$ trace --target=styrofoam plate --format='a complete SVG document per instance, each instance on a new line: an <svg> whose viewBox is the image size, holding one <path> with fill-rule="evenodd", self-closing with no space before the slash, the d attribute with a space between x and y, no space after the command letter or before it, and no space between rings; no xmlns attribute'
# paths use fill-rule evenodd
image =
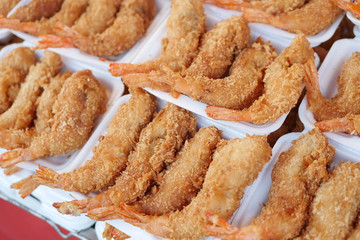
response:
<svg viewBox="0 0 360 240"><path fill-rule="evenodd" d="M325 97L329 98L333 96L337 93L337 78L340 74L344 63L347 59L349 59L353 52L360 51L360 41L356 39L344 39L336 41L333 45L326 57L319 70L319 80L320 90ZM360 137L347 134L343 133L335 133L329 132L324 134L331 139L350 148L360 151ZM313 114L307 107L308 104L305 96L299 108L299 116L306 129L310 129L314 128L315 120Z"/></svg>
<svg viewBox="0 0 360 240"><path fill-rule="evenodd" d="M276 131L282 124L288 114L283 114L279 119L272 123L257 125L251 123L243 122L217 121L217 122L230 128L243 133L266 134ZM155 58L160 55L160 52L162 48L161 43L162 38L166 37L166 20L159 27L158 31L148 41L134 59L131 63L141 63ZM205 111L207 104L195 101L189 97L182 94L178 99L173 98L169 93L150 89L151 88L146 88L146 90L160 98L196 113L210 119L207 115ZM288 46L288 43L278 40L272 40L267 36L256 30L251 30L252 41L253 41L260 36L266 41L271 40L272 45L273 45L279 53ZM210 27L223 19L212 12L206 6L205 11L207 15L206 21L209 28Z"/></svg>
<svg viewBox="0 0 360 240"><path fill-rule="evenodd" d="M50 157L46 159L40 159L34 162L27 162L19 163L18 166L31 170L36 169L39 163L53 169L66 171L66 169L74 169L73 165L77 166L77 156L80 150L74 152L56 157ZM95 77L100 81L107 87L108 97L107 108L109 109L115 101L117 99L122 95L124 90L124 86L122 82L118 79L111 76L108 72L99 70L94 68L90 68ZM76 61L63 58L63 71L68 70L77 71L85 69L89 69L89 67L82 64ZM2 49L0 53L0 59L6 56L9 52L18 47L23 46L33 46L28 43L22 43L20 44L15 44L9 45ZM93 135L99 131L96 127L100 125L102 119L106 117L108 113L108 110L104 115L100 116L95 127L93 131ZM36 53L39 58L43 56L43 50L36 50ZM84 147L91 142L94 137L92 135L88 142L84 146ZM0 149L0 154L6 151L5 149Z"/></svg>
<svg viewBox="0 0 360 240"><path fill-rule="evenodd" d="M249 25L252 30L256 31L261 32L263 36L267 36L271 40L279 40L285 43L289 44L296 34L288 32L284 30L276 28L270 25L258 23L250 23ZM314 35L307 36L307 40L308 39L312 47L315 47L328 40L332 37L339 25L341 21L345 14L343 14L339 17L338 17L330 27ZM206 4L209 9L216 14L220 16L228 18L233 15L241 15L242 13L238 11L230 10L223 9L213 5Z"/></svg>
<svg viewBox="0 0 360 240"><path fill-rule="evenodd" d="M85 52L75 48L48 48L51 50L61 55L78 61L83 62L96 68L100 68L106 71L111 61L124 62L130 62L148 39L156 30L158 26L163 20L169 10L170 2L167 1L155 0L156 4L156 15L147 30L144 36L129 50L117 56L113 56L108 58L112 60L105 60L96 56L91 55ZM24 40L36 45L39 39L39 38L23 32L11 30L9 30L13 33ZM17 7L28 4L31 0L22 0L19 4L15 9L9 13L9 17Z"/></svg>

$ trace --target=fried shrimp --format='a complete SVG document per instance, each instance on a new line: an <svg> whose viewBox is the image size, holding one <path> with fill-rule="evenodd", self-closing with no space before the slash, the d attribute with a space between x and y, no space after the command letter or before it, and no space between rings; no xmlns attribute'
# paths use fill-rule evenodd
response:
<svg viewBox="0 0 360 240"><path fill-rule="evenodd" d="M335 239L339 240L346 239L352 230L354 223L359 212L360 198L360 163L345 162L347 163L341 162L330 174L329 179L320 186L310 207L308 224L303 233L297 240L314 239Z"/></svg>
<svg viewBox="0 0 360 240"><path fill-rule="evenodd" d="M36 21L41 19L44 18L48 18L52 17L55 13L59 11L64 0L32 0L26 5L20 7L16 9L14 13L13 12L9 18L13 19L17 19L22 22Z"/></svg>
<svg viewBox="0 0 360 240"><path fill-rule="evenodd" d="M92 131L96 117L105 111L106 99L106 89L92 74L90 70L84 70L75 73L67 79L62 88L53 107L54 116L52 125L50 130L44 131L33 139L29 147L24 149L17 149L5 153L0 156L0 167L7 168L13 166L18 163L24 161L32 161L42 157L60 155L79 149L88 139Z"/></svg>
<svg viewBox="0 0 360 240"><path fill-rule="evenodd" d="M53 116L52 107L55 102L58 95L66 79L71 76L72 72L68 71L64 73L56 75L56 76L50 79L50 83L43 86L44 90L41 95L37 100L36 117L34 121L34 127L22 129L0 129L0 146L7 149L22 148L29 147L31 142L34 137L42 132L51 128L52 120Z"/></svg>
<svg viewBox="0 0 360 240"><path fill-rule="evenodd" d="M150 123L141 131L139 141L136 146L134 151L129 154L127 167L117 179L114 185L94 198L60 203L53 203L59 212L68 214L77 215L84 213L94 208L109 206L113 205L118 206L122 203L131 203L137 200L138 197L142 197L152 182L162 170L166 164L174 161L176 152L180 149L184 141L190 136L194 135L196 128L195 124L196 120L191 113L172 104L168 103L159 113L151 123Z"/></svg>
<svg viewBox="0 0 360 240"><path fill-rule="evenodd" d="M108 56L117 55L131 48L144 34L155 14L155 5L154 0L124 0L121 4L120 10L117 14L116 18L111 26L110 26L104 31L100 33L89 35L84 35L78 32L75 28L71 28L63 23L58 23L55 27L56 34L64 38L64 40L52 37L48 38L44 35L44 39L39 42L39 47L42 48L50 46L62 47L62 43L59 43L57 40L63 41L65 47L71 47L71 44L76 47L90 54L100 56Z"/></svg>
<svg viewBox="0 0 360 240"><path fill-rule="evenodd" d="M24 47L18 47L10 52L9 54L0 61L0 114L4 112L9 109L12 104L15 100L19 91L21 83L23 82L30 69L31 66L35 64L37 60L34 52L30 48Z"/></svg>
<svg viewBox="0 0 360 240"><path fill-rule="evenodd" d="M166 75L158 72L152 72L147 74L148 80L143 79L137 82L128 75L123 77L124 83L131 86L133 82L137 86L141 85L145 81L145 86L147 81L156 81L170 85L173 90L178 91L193 98L194 99L211 105L233 109L241 109L250 106L263 92L263 84L262 82L264 69L276 58L276 52L269 44L265 44L260 41L255 43L250 47L245 49L237 56L230 70L230 76L218 79L214 79L199 75L188 75L183 77L179 74L167 71Z"/></svg>
<svg viewBox="0 0 360 240"><path fill-rule="evenodd" d="M132 205L132 208L139 212L150 215L161 215L169 213L173 211L180 210L190 202L196 195L201 188L205 175L211 162L211 156L219 141L221 132L217 128L213 127L208 127L202 128L196 133L194 137L187 142L185 144L177 155L176 160L165 173L165 174L157 184L155 193L146 196ZM117 206L112 206L107 209L106 207L101 208L102 210L107 211L118 208Z"/></svg>
<svg viewBox="0 0 360 240"><path fill-rule="evenodd" d="M358 19L360 19L360 5L358 4L358 0L353 1L345 0L333 0L333 1L336 5L342 9L350 12Z"/></svg>
<svg viewBox="0 0 360 240"><path fill-rule="evenodd" d="M357 218L358 218L356 223L356 227L353 229L355 230L350 233L348 238L346 239L349 240L355 240L360 239L360 218L358 214Z"/></svg>
<svg viewBox="0 0 360 240"><path fill-rule="evenodd" d="M42 89L42 85L46 84L50 81L51 77L55 76L61 70L62 64L61 59L59 55L49 51L45 51L45 55L40 62L30 68L29 72L25 79L24 83L22 84L17 97L11 106L7 111L0 115L0 129L20 129L28 127L34 118L36 107L36 102L41 93Z"/></svg>
<svg viewBox="0 0 360 240"><path fill-rule="evenodd" d="M318 33L327 28L341 15L343 11L331 0L310 0L299 8L285 13L281 13L274 15L258 9L250 8L243 8L242 11L244 12L242 16L246 21L251 22L256 22L260 23L269 24L275 27L294 33L302 33L306 35L313 35Z"/></svg>
<svg viewBox="0 0 360 240"><path fill-rule="evenodd" d="M3 0L1 1L0 2L0 16L7 16L7 15L17 4L20 0Z"/></svg>
<svg viewBox="0 0 360 240"><path fill-rule="evenodd" d="M98 144L93 151L94 155L85 165L68 173L59 174L52 170L43 166L39 165L39 169L36 174L32 176L33 181L22 181L13 187L19 189L19 193L23 198L29 195L39 184L62 189L69 191L78 191L86 194L92 192L103 190L114 184L116 179L126 167L128 161L128 157L130 153L134 148L139 139L140 131L151 121L156 108L156 103L152 97L142 89L129 89L133 96L129 101L120 107L111 121L107 129L107 134L101 138Z"/></svg>
<svg viewBox="0 0 360 240"><path fill-rule="evenodd" d="M348 114L360 114L360 52L354 52L350 58L346 60L343 66L340 77L337 78L338 92L334 97L326 99L320 91L318 79L319 79L317 70L314 62L310 62L306 66L306 75L305 80L307 93L306 95L308 103L308 107L314 115L315 120L320 121L344 117Z"/></svg>
<svg viewBox="0 0 360 240"><path fill-rule="evenodd" d="M103 212L101 208L92 210L89 214L90 218L103 219L118 217L153 234L171 239L199 239L207 235L203 226L207 223L206 213L210 213L218 215L224 219L228 219L240 205L240 201L243 196L246 186L251 185L256 178L266 162L270 161L271 149L264 136L248 136L242 139L234 139L227 141L223 140L217 148L213 156L213 160L206 174L203 186L199 193L191 202L191 203L181 210L160 216L153 216L142 214L137 212L129 206L122 204L123 209L116 209L116 211Z"/></svg>
<svg viewBox="0 0 360 240"><path fill-rule="evenodd" d="M193 59L196 55L201 36L202 36L205 31L205 17L202 0L172 0L171 5L172 10L167 21L167 37L162 40L163 50L159 57L141 64L117 63L111 63L109 71L114 76L120 76L132 73L146 73L151 71L160 69L160 65L165 65L175 72L182 71L189 67Z"/></svg>
<svg viewBox="0 0 360 240"><path fill-rule="evenodd" d="M229 9L242 11L245 8L251 8L258 9L266 12L270 14L277 14L291 11L301 7L305 4L306 0L287 0L289 1L275 0L223 0L206 0L203 2L215 5L219 7Z"/></svg>
<svg viewBox="0 0 360 240"><path fill-rule="evenodd" d="M360 115L357 115L349 114L342 118L338 118L316 122L315 125L317 127L322 131L327 132L342 132L354 135L360 135Z"/></svg>
<svg viewBox="0 0 360 240"><path fill-rule="evenodd" d="M102 237L107 240L122 240L130 238L131 237L122 232L118 229L107 223L105 223L105 228L103 232Z"/></svg>
<svg viewBox="0 0 360 240"><path fill-rule="evenodd" d="M206 111L207 115L214 119L234 121L244 121L251 122L255 124L262 124L276 121L281 115L286 113L294 107L300 96L303 86L303 80L305 73L303 65L310 59L314 59L314 53L303 33L295 37L288 48L285 49L268 67L265 72L264 81L264 93L247 108L243 110L235 110L213 106L207 106Z"/></svg>
<svg viewBox="0 0 360 240"><path fill-rule="evenodd" d="M36 21L22 21L18 19L0 18L0 27L7 28L19 31L23 31L37 36L44 34L54 34L54 27L57 22L59 22L67 26L72 26L85 10L88 4L88 0L80 0L76 1L70 0L64 0L63 4L61 5L61 9L50 18L42 18Z"/></svg>

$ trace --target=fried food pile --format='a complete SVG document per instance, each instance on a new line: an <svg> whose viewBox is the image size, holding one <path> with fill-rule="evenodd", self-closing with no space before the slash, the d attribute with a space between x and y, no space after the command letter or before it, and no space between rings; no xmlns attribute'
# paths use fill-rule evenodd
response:
<svg viewBox="0 0 360 240"><path fill-rule="evenodd" d="M86 213L91 218L97 220L116 219L120 218L159 236L177 239L189 239L205 237L206 233L203 227L207 223L206 213L210 212L226 219L230 218L239 206L246 187L251 185L271 156L271 148L266 140L266 136L247 136L243 139L221 140L221 131L213 126L196 129L196 118L188 111L169 103L164 106L159 112L155 112L157 104L153 96L139 88L130 88L132 96L128 102L120 106L108 127L107 132L93 149L94 156L81 167L71 172L59 174L52 170L41 166L35 174L17 183L13 184L13 188L19 189L23 197L29 195L38 185L42 185L85 193L96 192L97 196L81 200L53 203L60 213L76 215ZM104 234L111 235L117 234L117 230L110 228Z"/></svg>
<svg viewBox="0 0 360 240"><path fill-rule="evenodd" d="M33 50L27 47L20 47L13 50L0 62L1 105L0 124L0 146L13 151L6 152L0 156L0 166L11 171L17 163L24 161L33 161L41 157L62 155L81 148L89 138L95 125L95 121L99 115L105 112L107 99L106 92L106 87L93 76L90 70L84 70L76 72L67 71L61 72L63 63L60 56L50 51L45 51L42 59L38 61Z"/></svg>
<svg viewBox="0 0 360 240"><path fill-rule="evenodd" d="M146 30L155 14L155 5L154 0L81 0L77 1L69 0L46 1L42 0L34 0L27 5L20 7L8 18L0 18L0 27L21 31L37 36L43 36L43 40L39 42L39 48L58 47L75 47L93 55L102 56L109 56L118 55L129 49L145 34Z"/></svg>
<svg viewBox="0 0 360 240"><path fill-rule="evenodd" d="M335 154L334 148L328 144L327 138L321 133L319 129L315 128L292 142L292 146L280 155L272 171L272 183L269 194L269 199L258 216L252 221L251 225L240 228L233 227L217 216L213 215L208 216L211 223L206 226L207 234L223 239L251 239L262 240L269 239L273 240L288 239L358 239L360 226L358 226L360 197L359 187L360 175L360 164L351 162L341 162L333 170L329 169Z"/></svg>
<svg viewBox="0 0 360 240"><path fill-rule="evenodd" d="M342 10L337 6L336 2L345 2L345 0L307 0L287 0L289 1L278 0L205 0L205 3L212 4L222 8L237 10L243 12L242 17L248 22L252 22L268 24L292 33L302 33L306 35L314 35L330 27L335 20L342 14Z"/></svg>
<svg viewBox="0 0 360 240"><path fill-rule="evenodd" d="M360 56L360 52L354 52L350 58L344 62L340 76L337 79L338 91L336 95L330 98L325 98L320 91L318 73L313 62L311 62L307 65L306 72L306 84L308 107L313 114L316 121L315 125L324 131L343 132L356 135L360 135Z"/></svg>

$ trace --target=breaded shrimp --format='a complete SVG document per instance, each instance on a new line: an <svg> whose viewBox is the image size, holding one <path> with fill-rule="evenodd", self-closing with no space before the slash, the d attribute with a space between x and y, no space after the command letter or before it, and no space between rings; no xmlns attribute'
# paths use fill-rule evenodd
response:
<svg viewBox="0 0 360 240"><path fill-rule="evenodd" d="M142 197L152 182L162 170L166 164L174 161L176 152L180 149L184 141L190 136L194 135L196 128L195 124L196 120L191 113L172 104L168 103L159 113L152 122L147 125L141 132L139 140L134 151L129 154L127 167L122 173L113 186L93 198L60 203L53 203L59 212L74 215L78 215L94 208L114 205L119 206L122 202L131 203L137 200L138 197Z"/></svg>
<svg viewBox="0 0 360 240"><path fill-rule="evenodd" d="M17 5L20 0L3 0L1 1L0 2L0 16L6 17L9 12Z"/></svg>
<svg viewBox="0 0 360 240"><path fill-rule="evenodd" d="M88 139L92 131L96 117L105 111L106 99L106 90L105 86L98 82L92 74L90 70L83 70L75 73L67 79L58 96L56 101L53 106L54 117L53 118L53 123L50 130L44 131L33 139L29 147L24 149L17 149L5 153L0 156L0 167L7 168L13 166L18 163L24 161L32 161L42 157L60 155L79 149Z"/></svg>
<svg viewBox="0 0 360 240"><path fill-rule="evenodd" d="M20 190L19 193L23 198L27 196L39 185L45 185L50 187L63 189L69 191L78 191L86 194L92 192L100 191L105 189L110 186L114 185L116 179L126 167L128 161L128 157L130 153L134 148L139 139L140 131L151 121L156 109L156 103L151 95L140 89L129 89L133 95L131 99L120 107L111 121L107 129L107 134L101 137L99 142L95 147L93 151L94 155L85 165L71 172L59 174L52 170L43 166L39 165L39 169L36 174L32 175L33 181L21 181L12 187Z"/></svg>
<svg viewBox="0 0 360 240"><path fill-rule="evenodd" d="M315 120L320 121L344 117L348 114L360 114L360 52L354 52L350 58L346 60L343 66L340 77L337 78L338 92L334 97L326 99L320 91L318 79L318 75L314 61L306 65L306 73L305 80L307 93L306 95L308 103L308 107L314 115Z"/></svg>
<svg viewBox="0 0 360 240"><path fill-rule="evenodd" d="M109 71L114 76L120 76L131 73L146 73L151 71L160 69L161 65L165 65L175 72L182 71L187 68L188 68L196 54L201 37L205 31L205 17L202 0L172 0L171 5L172 10L167 21L167 37L162 40L163 49L159 57L141 64L117 63L111 63Z"/></svg>
<svg viewBox="0 0 360 240"><path fill-rule="evenodd" d="M0 129L20 129L28 127L34 118L36 107L36 102L41 93L43 85L48 83L52 77L56 75L60 71L62 66L62 62L60 56L57 54L49 51L45 51L45 55L40 62L35 65L31 67L29 72L25 79L24 83L21 86L18 96L15 100L11 106L7 111L0 115Z"/></svg>
<svg viewBox="0 0 360 240"><path fill-rule="evenodd" d="M43 18L49 18L53 16L54 14L60 10L62 4L63 4L64 0L32 0L26 5L20 7L16 9L14 13L13 12L9 18L13 19L17 19L22 22L26 22L35 21L39 20ZM6 17L6 15L3 16Z"/></svg>
<svg viewBox="0 0 360 240"><path fill-rule="evenodd" d="M269 199L259 215L253 220L251 225L240 228L232 227L228 228L227 225L220 226L222 222L214 216L210 218L214 225L207 226L208 234L212 236L219 237L227 236L223 239L248 239L253 234L258 237L253 239L270 239L274 240L287 239L292 239L299 235L306 222L308 215L308 209L318 188L323 181L327 179L328 175L327 169L332 162L335 154L335 149L328 142L327 138L317 129L315 129L301 136L296 140L292 142L293 145L285 152L281 153L272 171L272 185L269 194Z"/></svg>
<svg viewBox="0 0 360 240"><path fill-rule="evenodd" d="M118 229L107 223L105 223L105 228L103 232L102 237L107 240L122 240L130 238L131 237L122 232Z"/></svg>
<svg viewBox="0 0 360 240"><path fill-rule="evenodd" d="M360 200L360 164L351 162L341 162L330 174L330 178L320 186L310 207L308 224L303 233L303 234L295 240L320 239L334 239L339 240L346 239L353 227L353 225L359 212Z"/></svg>
<svg viewBox="0 0 360 240"><path fill-rule="evenodd" d="M42 18L36 21L25 21L23 22L18 19L0 18L0 27L5 28L13 29L14 30L26 32L38 36L44 34L54 34L54 28L55 24L59 22L67 26L72 26L85 10L88 4L88 0L76 0L78 1L70 0L64 0L60 10L50 18Z"/></svg>
<svg viewBox="0 0 360 240"><path fill-rule="evenodd" d="M223 140L217 148L213 156L213 160L205 177L203 187L195 198L183 210L174 212L160 216L152 216L139 213L130 207L124 204L122 205L123 209L118 209L115 211L107 211L100 208L92 210L88 214L90 218L103 219L118 217L153 234L171 239L199 239L206 236L204 226L207 222L206 213L216 214L225 219L230 218L234 212L240 205L240 201L243 196L246 186L251 185L256 178L266 162L270 161L271 149L267 142L265 136L248 136L242 139L234 139L227 141Z"/></svg>
<svg viewBox="0 0 360 240"><path fill-rule="evenodd" d="M305 63L310 59L314 59L314 53L309 43L303 34L299 34L294 38L289 47L282 51L282 53L270 64L266 70L264 80L264 93L257 100L253 102L251 106L243 110L235 110L211 106L207 106L206 111L207 115L214 119L234 121L244 121L251 122L255 124L262 124L276 121L281 115L290 111L296 104L303 88L303 80L305 73L303 65Z"/></svg>
<svg viewBox="0 0 360 240"><path fill-rule="evenodd" d="M270 14L277 14L291 11L301 7L306 3L306 0L289 0L285 1L281 0L206 0L203 2L215 5L219 7L229 9L241 11L245 8L252 8L261 10L266 12Z"/></svg>
<svg viewBox="0 0 360 240"><path fill-rule="evenodd" d="M144 34L155 14L155 5L154 0L123 0L119 11L112 25L107 28L103 32L91 35L85 35L80 33L74 29L62 23L58 23L55 27L55 33L61 36L65 39L64 42L66 47L71 47L71 44L76 47L90 54L100 56L108 56L117 55L131 48ZM52 40L56 41L54 46L61 47L61 43L58 43L56 39L51 35L49 40L44 35L44 39L39 42L39 47L43 48L48 46L52 47Z"/></svg>
<svg viewBox="0 0 360 240"><path fill-rule="evenodd" d="M357 115L349 114L342 118L338 118L316 122L315 125L317 127L322 131L327 132L342 132L354 135L360 135L360 115Z"/></svg>
<svg viewBox="0 0 360 240"><path fill-rule="evenodd" d="M158 71L147 74L147 78L144 77L141 79L132 78L132 75L127 75L122 78L125 84L132 86L133 83L136 86L147 87L147 81L154 81L170 85L173 90L178 91L194 99L211 105L233 109L241 109L250 106L263 92L263 73L267 66L270 65L276 56L275 50L268 44L264 44L260 41L255 43L250 47L245 49L237 56L230 70L230 76L218 79L213 79L205 76L192 74L183 77L179 74L168 71L164 74Z"/></svg>
<svg viewBox="0 0 360 240"><path fill-rule="evenodd" d="M360 6L358 0L353 1L347 0L333 0L333 1L336 5L342 9L350 12L358 19L360 19Z"/></svg>
<svg viewBox="0 0 360 240"><path fill-rule="evenodd" d="M360 218L358 214L357 218L358 218L356 223L356 227L353 229L355 230L350 233L348 238L346 239L349 240L356 240L360 239Z"/></svg>
<svg viewBox="0 0 360 240"><path fill-rule="evenodd" d="M5 149L24 148L29 147L32 139L37 135L46 130L49 130L53 121L53 116L52 107L55 102L58 95L66 79L71 76L72 72L68 71L64 73L56 75L56 76L50 79L50 83L43 86L44 90L41 95L37 100L36 116L34 122L34 127L22 129L0 129L0 146Z"/></svg>
<svg viewBox="0 0 360 240"><path fill-rule="evenodd" d="M280 13L275 15L267 13L267 12L252 8L242 9L243 13L243 17L246 21L251 22L256 22L260 23L269 24L275 27L294 33L302 33L306 35L313 35L318 33L327 28L341 15L343 11L331 0L310 0L300 8L284 13Z"/></svg>
<svg viewBox="0 0 360 240"><path fill-rule="evenodd" d="M9 109L11 105L15 100L19 91L21 83L23 82L30 69L31 66L35 64L37 60L34 51L27 47L18 47L10 52L9 54L0 61L0 114L4 112Z"/></svg>
<svg viewBox="0 0 360 240"><path fill-rule="evenodd" d="M194 137L187 142L185 144L177 155L176 160L165 173L161 180L157 182L156 192L148 195L133 204L132 208L137 211L149 215L161 215L169 213L173 211L180 210L185 206L188 205L192 198L195 197L199 190L201 189L205 175L211 162L211 156L217 145L220 140L221 131L213 126L202 128L196 133ZM108 209L116 209L116 206L112 206ZM101 209L105 210L105 206Z"/></svg>

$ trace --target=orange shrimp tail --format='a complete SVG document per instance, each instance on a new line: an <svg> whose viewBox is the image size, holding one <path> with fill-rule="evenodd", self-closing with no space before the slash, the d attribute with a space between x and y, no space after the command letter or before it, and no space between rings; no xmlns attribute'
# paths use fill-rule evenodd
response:
<svg viewBox="0 0 360 240"><path fill-rule="evenodd" d="M305 73L305 85L307 93L307 99L310 105L313 99L316 99L320 97L321 95L319 83L319 78L318 73L316 68L315 63L313 59L309 59L304 65Z"/></svg>
<svg viewBox="0 0 360 240"><path fill-rule="evenodd" d="M258 9L250 8L242 8L243 13L242 16L245 21L250 22L256 22L268 24L271 22L273 22L273 16L270 14Z"/></svg>
<svg viewBox="0 0 360 240"><path fill-rule="evenodd" d="M348 11L351 11L349 12L356 14L354 15L359 15L360 13L360 5L356 4L350 2L349 5L350 5Z"/></svg>
<svg viewBox="0 0 360 240"><path fill-rule="evenodd" d="M219 107L213 106L207 106L205 111L208 116L216 120L238 121L243 121L250 122L252 121L250 112L247 109L243 110L236 110Z"/></svg>
<svg viewBox="0 0 360 240"><path fill-rule="evenodd" d="M21 22L20 20L16 19L12 19L1 17L0 18L0 27L3 28L8 28L14 30L26 32L32 34L36 34L38 30L36 24L32 22Z"/></svg>
<svg viewBox="0 0 360 240"><path fill-rule="evenodd" d="M269 240L273 239L272 237L267 235L263 228L259 226L253 225L241 228L237 228L229 224L224 220L219 218L218 216L207 213L206 215L208 219L212 224L205 225L204 227L208 235L225 240Z"/></svg>
<svg viewBox="0 0 360 240"><path fill-rule="evenodd" d="M353 128L350 120L346 118L336 118L338 119L334 119L317 122L315 124L316 128L317 126L321 131L326 132L337 132L352 133Z"/></svg>
<svg viewBox="0 0 360 240"><path fill-rule="evenodd" d="M158 79L157 77L158 74L155 75L151 73L138 73L134 74L129 74L122 77L123 83L130 87L141 87L143 88L148 87L152 89L161 91L170 92L171 90L171 86L167 85L169 84L164 83L160 75Z"/></svg>
<svg viewBox="0 0 360 240"><path fill-rule="evenodd" d="M0 167L5 168L9 168L15 166L16 164L25 160L22 156L23 150L21 149L17 150L15 150L3 153L0 157Z"/></svg>
<svg viewBox="0 0 360 240"><path fill-rule="evenodd" d="M87 216L92 219L97 221L101 221L117 219L122 218L121 209L114 206L111 206L107 207L103 207L92 209L87 212Z"/></svg>
<svg viewBox="0 0 360 240"><path fill-rule="evenodd" d="M67 214L71 215L78 216L83 213L86 213L87 211L88 199L84 199L82 200L76 200L64 202L61 202L53 203L53 207L55 207L58 211L59 212L63 214Z"/></svg>
<svg viewBox="0 0 360 240"><path fill-rule="evenodd" d="M110 63L108 72L109 71L111 74L111 75L117 77L133 73L141 73L143 72L141 68L139 68L136 64L124 63Z"/></svg>
<svg viewBox="0 0 360 240"><path fill-rule="evenodd" d="M70 41L66 39L55 35L45 34L40 36L41 40L38 41L38 45L35 47L39 49L54 48L70 48L74 47L73 43Z"/></svg>
<svg viewBox="0 0 360 240"><path fill-rule="evenodd" d="M341 8L357 15L360 14L360 7L359 5L347 0L334 0L335 3ZM358 1L357 0L354 2L358 3Z"/></svg>
<svg viewBox="0 0 360 240"><path fill-rule="evenodd" d="M70 41L78 40L79 39L83 38L83 37L80 33L68 26L60 22L57 22L54 27L54 30L56 34L57 35L64 38L68 39Z"/></svg>
<svg viewBox="0 0 360 240"><path fill-rule="evenodd" d="M37 174L32 177L41 184L46 185L53 187L59 187L59 180L58 182L59 175L57 172L51 169L46 167L39 164L39 169L37 170L36 171Z"/></svg>
<svg viewBox="0 0 360 240"><path fill-rule="evenodd" d="M11 185L11 188L20 190L19 191L19 193L22 198L25 198L31 194L40 184L35 180L34 180L32 176L30 176L22 180Z"/></svg>
<svg viewBox="0 0 360 240"><path fill-rule="evenodd" d="M22 170L22 168L15 166L8 168L4 170L4 174L7 176L9 176L21 170Z"/></svg>

